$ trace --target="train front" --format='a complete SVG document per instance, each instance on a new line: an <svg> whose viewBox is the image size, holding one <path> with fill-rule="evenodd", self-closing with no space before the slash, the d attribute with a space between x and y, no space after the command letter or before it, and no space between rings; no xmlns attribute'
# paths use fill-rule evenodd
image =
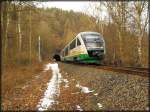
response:
<svg viewBox="0 0 150 112"><path fill-rule="evenodd" d="M88 53L88 57L89 56L87 60L89 61L87 62L95 63L99 63L102 59L103 61L103 59L105 55L105 43L103 37L98 33L84 33L86 34L82 34L81 36L83 40Z"/></svg>

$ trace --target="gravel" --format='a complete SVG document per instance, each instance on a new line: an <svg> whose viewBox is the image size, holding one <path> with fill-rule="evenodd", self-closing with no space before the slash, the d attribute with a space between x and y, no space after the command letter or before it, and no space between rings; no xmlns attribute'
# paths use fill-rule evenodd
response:
<svg viewBox="0 0 150 112"><path fill-rule="evenodd" d="M136 75L120 73L93 68L92 68L88 66L81 66L63 63L59 63L59 64L61 71L65 72L62 76L67 78L70 81L74 81L78 82L83 86L88 87L91 89L89 90L94 90L94 92L86 96L88 100L82 102L80 105L83 110L133 110L138 111L149 110L149 93L148 95L149 87L149 78ZM97 92L97 95L93 95L96 94Z"/></svg>

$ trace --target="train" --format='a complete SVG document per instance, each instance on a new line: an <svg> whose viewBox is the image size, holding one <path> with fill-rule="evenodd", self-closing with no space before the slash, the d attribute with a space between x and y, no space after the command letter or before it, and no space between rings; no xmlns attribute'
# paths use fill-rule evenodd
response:
<svg viewBox="0 0 150 112"><path fill-rule="evenodd" d="M91 32L87 31L89 32L80 32L80 33L76 35L76 37L63 48L60 53L60 61L67 62L84 63L90 64L88 63L96 64L100 64L104 58L106 53L105 42L103 37L100 33L96 32Z"/></svg>

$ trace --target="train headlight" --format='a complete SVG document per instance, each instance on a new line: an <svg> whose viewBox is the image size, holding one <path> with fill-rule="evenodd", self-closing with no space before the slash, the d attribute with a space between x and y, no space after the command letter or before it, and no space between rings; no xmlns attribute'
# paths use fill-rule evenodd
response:
<svg viewBox="0 0 150 112"><path fill-rule="evenodd" d="M105 47L103 46L99 47L102 49Z"/></svg>

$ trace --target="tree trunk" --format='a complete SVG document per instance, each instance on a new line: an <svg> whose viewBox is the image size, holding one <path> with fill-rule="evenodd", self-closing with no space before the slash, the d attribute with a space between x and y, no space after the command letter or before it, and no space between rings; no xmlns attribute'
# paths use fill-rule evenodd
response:
<svg viewBox="0 0 150 112"><path fill-rule="evenodd" d="M31 64L31 59L32 53L31 55L32 51L32 44L31 40L32 42L31 31L31 10L30 8L29 15L29 30L30 28L29 33L29 59Z"/></svg>
<svg viewBox="0 0 150 112"><path fill-rule="evenodd" d="M39 54L39 62L43 61L41 59L41 55L40 51L41 53L40 48L40 35L39 38L39 42L38 40L39 44L38 46Z"/></svg>
<svg viewBox="0 0 150 112"><path fill-rule="evenodd" d="M21 27L20 20L21 22L20 10L18 13L18 34L19 46L19 53L21 53L22 47L22 40Z"/></svg>
<svg viewBox="0 0 150 112"><path fill-rule="evenodd" d="M118 30L118 36L120 45L119 46L119 54L120 52L119 64L123 63L122 62L123 53L122 46L122 37L121 32L122 31Z"/></svg>
<svg viewBox="0 0 150 112"><path fill-rule="evenodd" d="M4 33L4 5L2 1L0 5L1 7L1 34L2 40L1 38L2 44L2 55L4 53L3 50L4 50L3 47L5 42Z"/></svg>
<svg viewBox="0 0 150 112"><path fill-rule="evenodd" d="M4 57L6 58L7 57L7 53L8 41L8 31L9 19L9 15L7 11L6 13L6 26L4 38L5 38L4 41L5 39L4 46ZM7 10L8 12L8 7L6 5Z"/></svg>
<svg viewBox="0 0 150 112"><path fill-rule="evenodd" d="M135 10L135 14L137 15L134 16L137 27L137 31L138 35L137 33L138 39L138 43L137 47L138 53L137 62L138 66L141 66L142 62L142 39L144 35L145 29L147 25L147 19L148 15L147 13L146 18L143 23L144 23L142 26L142 20L143 22L142 17L143 16L142 13L143 13L145 8L147 7L148 9L148 5L147 2L143 1L142 2L134 3Z"/></svg>
<svg viewBox="0 0 150 112"><path fill-rule="evenodd" d="M101 18L100 26L101 32L100 32L103 36L103 29L104 29L102 20Z"/></svg>
<svg viewBox="0 0 150 112"><path fill-rule="evenodd" d="M138 65L141 65L142 55L142 49L141 51L142 47L142 35L138 37Z"/></svg>
<svg viewBox="0 0 150 112"><path fill-rule="evenodd" d="M1 30L3 34L3 3L2 1L0 5L1 7ZM1 34L1 36L2 36L2 35Z"/></svg>

